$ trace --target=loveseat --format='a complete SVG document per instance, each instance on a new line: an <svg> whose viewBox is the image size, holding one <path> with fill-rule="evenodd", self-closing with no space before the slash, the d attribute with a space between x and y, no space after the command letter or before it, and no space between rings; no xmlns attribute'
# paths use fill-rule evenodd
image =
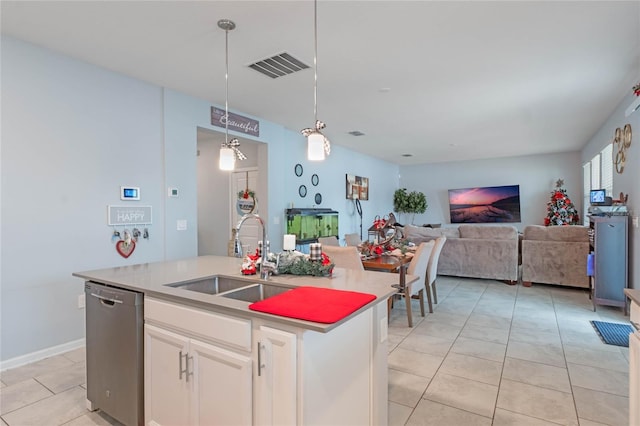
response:
<svg viewBox="0 0 640 426"><path fill-rule="evenodd" d="M588 227L575 225L557 226L550 226L528 225L524 230L522 244L522 277L523 285L530 286L532 282L587 288L589 287L589 280L587 274L587 259L590 249Z"/></svg>
<svg viewBox="0 0 640 426"><path fill-rule="evenodd" d="M462 224L457 227L433 228L419 227L411 225L406 225L403 230L404 237L408 240L417 244L434 239L443 235L447 237L438 262L438 275L445 275L502 280L514 282L518 281L519 263L518 232L514 226L507 225L491 226Z"/></svg>

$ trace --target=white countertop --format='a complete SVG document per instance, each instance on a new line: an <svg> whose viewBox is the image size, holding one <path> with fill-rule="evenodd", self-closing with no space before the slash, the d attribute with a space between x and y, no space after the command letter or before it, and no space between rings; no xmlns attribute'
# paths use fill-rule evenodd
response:
<svg viewBox="0 0 640 426"><path fill-rule="evenodd" d="M399 283L399 275L383 272L361 271L334 267L332 277L322 277L287 275L274 275L267 282L291 287L310 286L367 293L375 295L376 299L338 322L331 324L323 324L252 311L248 309L248 302L172 287L168 285L201 280L219 275L245 280L250 284L264 281L260 280L258 275L246 276L241 274L241 259L221 256L201 256L181 260L157 262L79 272L74 272L73 276L100 283L141 292L148 296L156 297L197 307L245 317L257 317L321 332L326 332L381 301L386 300L397 291L391 285ZM419 277L407 274L407 283L416 281Z"/></svg>

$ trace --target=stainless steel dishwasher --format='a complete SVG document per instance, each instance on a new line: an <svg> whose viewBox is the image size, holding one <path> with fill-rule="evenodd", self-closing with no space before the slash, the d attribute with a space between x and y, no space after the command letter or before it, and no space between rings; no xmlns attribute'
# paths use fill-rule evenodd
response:
<svg viewBox="0 0 640 426"><path fill-rule="evenodd" d="M127 426L144 425L143 312L143 294L128 290L86 281L85 286L86 308L86 355L87 407L91 410L99 409Z"/></svg>

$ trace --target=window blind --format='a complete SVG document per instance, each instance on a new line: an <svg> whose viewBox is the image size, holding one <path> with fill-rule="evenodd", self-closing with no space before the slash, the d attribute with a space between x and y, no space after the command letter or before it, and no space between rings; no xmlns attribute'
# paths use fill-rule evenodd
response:
<svg viewBox="0 0 640 426"><path fill-rule="evenodd" d="M601 156L600 177L600 189L606 189L606 193L608 196L612 196L613 188L613 144L609 144L601 151L600 158Z"/></svg>
<svg viewBox="0 0 640 426"><path fill-rule="evenodd" d="M591 189L600 189L600 160L601 154L596 154L591 161Z"/></svg>

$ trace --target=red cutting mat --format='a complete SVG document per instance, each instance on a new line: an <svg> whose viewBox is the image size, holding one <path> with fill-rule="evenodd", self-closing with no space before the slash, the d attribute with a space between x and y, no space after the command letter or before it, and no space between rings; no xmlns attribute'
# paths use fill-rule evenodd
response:
<svg viewBox="0 0 640 426"><path fill-rule="evenodd" d="M357 292L314 287L302 286L258 302L249 305L249 309L282 316L327 324L336 322L377 298L375 295Z"/></svg>

